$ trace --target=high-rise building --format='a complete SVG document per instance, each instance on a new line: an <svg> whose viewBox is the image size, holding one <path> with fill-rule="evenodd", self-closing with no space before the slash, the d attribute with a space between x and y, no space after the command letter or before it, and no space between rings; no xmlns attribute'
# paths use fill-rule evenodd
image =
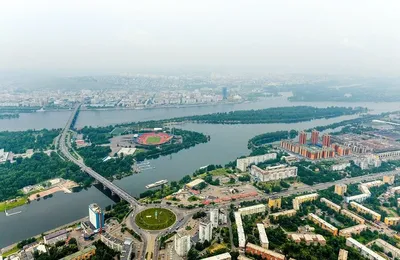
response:
<svg viewBox="0 0 400 260"><path fill-rule="evenodd" d="M184 235L177 233L174 238L174 247L177 254L178 255L182 257L187 255L190 249L191 245L190 240L190 236L188 235Z"/></svg>
<svg viewBox="0 0 400 260"><path fill-rule="evenodd" d="M208 220L204 220L206 221L201 221L199 224L199 238L200 242L204 242L206 240L210 242L212 241L212 223Z"/></svg>
<svg viewBox="0 0 400 260"><path fill-rule="evenodd" d="M324 147L329 147L331 143L331 136L328 134L324 134L322 137L322 143Z"/></svg>
<svg viewBox="0 0 400 260"><path fill-rule="evenodd" d="M222 90L222 94L223 100L227 100L228 96L228 92L227 87L223 87Z"/></svg>
<svg viewBox="0 0 400 260"><path fill-rule="evenodd" d="M303 145L306 144L307 140L307 133L303 131L301 131L299 135L299 144Z"/></svg>
<svg viewBox="0 0 400 260"><path fill-rule="evenodd" d="M215 208L210 210L210 221L212 224L213 228L217 228L219 223L219 209L217 208Z"/></svg>
<svg viewBox="0 0 400 260"><path fill-rule="evenodd" d="M89 220L95 229L99 229L104 227L104 213L100 207L95 203L89 205Z"/></svg>
<svg viewBox="0 0 400 260"><path fill-rule="evenodd" d="M314 146L315 145L318 143L319 137L319 132L317 130L313 130L311 134L311 142Z"/></svg>

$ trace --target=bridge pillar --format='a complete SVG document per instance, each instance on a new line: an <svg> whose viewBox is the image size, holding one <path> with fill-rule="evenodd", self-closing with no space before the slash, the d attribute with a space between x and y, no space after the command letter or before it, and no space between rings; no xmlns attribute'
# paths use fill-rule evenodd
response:
<svg viewBox="0 0 400 260"><path fill-rule="evenodd" d="M111 191L111 196L115 196L116 195L114 191Z"/></svg>
<svg viewBox="0 0 400 260"><path fill-rule="evenodd" d="M103 190L106 190L107 188L107 187L103 185Z"/></svg>

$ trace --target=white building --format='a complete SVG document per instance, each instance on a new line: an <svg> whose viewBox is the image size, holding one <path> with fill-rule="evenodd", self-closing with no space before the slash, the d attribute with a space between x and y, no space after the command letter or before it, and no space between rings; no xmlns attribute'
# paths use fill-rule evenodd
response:
<svg viewBox="0 0 400 260"><path fill-rule="evenodd" d="M7 161L9 154L9 152L5 152L4 149L0 149L0 163L3 163Z"/></svg>
<svg viewBox="0 0 400 260"><path fill-rule="evenodd" d="M201 221L199 224L199 238L200 242L204 242L206 240L210 242L212 241L212 230L213 226L211 222L208 220L204 221Z"/></svg>
<svg viewBox="0 0 400 260"><path fill-rule="evenodd" d="M210 209L210 221L212 224L213 228L214 228L218 227L219 221L219 209L217 208L213 208L215 209Z"/></svg>
<svg viewBox="0 0 400 260"><path fill-rule="evenodd" d="M269 247L269 242L265 229L264 224L259 224L261 223L257 224L257 228L258 228L260 242L262 247L266 249L270 248Z"/></svg>
<svg viewBox="0 0 400 260"><path fill-rule="evenodd" d="M234 214L236 226L237 226L238 240L239 244L239 248L243 250L244 248L245 250L246 241L243 226L242 222L241 215L239 212L235 212Z"/></svg>
<svg viewBox="0 0 400 260"><path fill-rule="evenodd" d="M380 256L380 255L370 249L356 240L350 237L346 239L346 246L348 246L354 248L361 253L361 255L368 259L373 260L385 260L385 258Z"/></svg>
<svg viewBox="0 0 400 260"><path fill-rule="evenodd" d="M258 205L248 206L250 207L241 208L237 211L243 216L248 215L260 213L265 213L266 209L266 206L263 204L256 204Z"/></svg>
<svg viewBox="0 0 400 260"><path fill-rule="evenodd" d="M297 175L298 168L295 166L288 167L287 165L280 165L276 166L268 167L264 170L260 168L255 165L253 165L252 164L250 173L253 176L257 179L262 182L272 181L277 180L284 179L292 177L296 177Z"/></svg>
<svg viewBox="0 0 400 260"><path fill-rule="evenodd" d="M345 163L335 164L331 166L331 170L334 171L338 171L345 170L346 168L351 166L352 165L348 162Z"/></svg>
<svg viewBox="0 0 400 260"><path fill-rule="evenodd" d="M188 235L182 235L178 233L177 233L174 238L174 247L177 254L179 256L183 257L187 255L190 249L191 245L190 240L190 236Z"/></svg>
<svg viewBox="0 0 400 260"><path fill-rule="evenodd" d="M277 158L277 154L275 153L268 153L270 154L266 154L258 156L254 156L238 159L237 158L237 163L236 168L243 172L247 170L248 167L252 164L256 164L270 160L273 160Z"/></svg>
<svg viewBox="0 0 400 260"><path fill-rule="evenodd" d="M382 248L383 248L383 251L387 254L391 253L394 259L399 258L400 258L400 249L396 247L381 239L377 239L373 242L377 245Z"/></svg>
<svg viewBox="0 0 400 260"><path fill-rule="evenodd" d="M345 202L347 203L351 203L349 202L354 201L359 202L359 203L364 201L372 195L369 194L361 194L357 195L348 197L345 197Z"/></svg>
<svg viewBox="0 0 400 260"><path fill-rule="evenodd" d="M231 255L228 253L225 253L221 254L213 256L207 258L203 258L200 260L229 260L231 259Z"/></svg>
<svg viewBox="0 0 400 260"><path fill-rule="evenodd" d="M89 205L89 220L95 229L99 229L103 227L104 227L104 213L99 206L95 203Z"/></svg>

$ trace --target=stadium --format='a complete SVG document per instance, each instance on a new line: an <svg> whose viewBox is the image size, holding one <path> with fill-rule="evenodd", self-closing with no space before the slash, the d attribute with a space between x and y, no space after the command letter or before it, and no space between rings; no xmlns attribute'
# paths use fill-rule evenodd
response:
<svg viewBox="0 0 400 260"><path fill-rule="evenodd" d="M161 145L166 143L170 141L173 137L173 136L163 132L155 133L157 132L152 132L148 133L144 133L137 136L139 137L135 138L135 142L141 145L152 146L157 145Z"/></svg>

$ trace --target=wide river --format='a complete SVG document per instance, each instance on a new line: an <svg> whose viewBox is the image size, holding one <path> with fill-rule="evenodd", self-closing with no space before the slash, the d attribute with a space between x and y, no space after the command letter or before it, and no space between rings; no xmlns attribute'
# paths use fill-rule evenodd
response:
<svg viewBox="0 0 400 260"><path fill-rule="evenodd" d="M242 155L248 154L247 143L248 139L258 134L273 131L295 129L300 130L310 128L314 126L329 124L356 117L354 116L345 116L337 118L316 120L307 122L289 124L224 125L200 124L185 124L181 126L185 129L202 132L211 136L211 141L169 156L162 157L154 160L150 160L150 165L156 167L114 182L132 194L136 196L145 190L145 185L161 179L178 180L187 174L191 174L200 167L209 164L224 164ZM51 198L13 209L12 212L23 211L19 214L7 217L4 213L0 213L0 248L34 235L40 234L46 231L87 216L89 204L95 202L103 207L115 203L95 186L77 193L69 194L57 193ZM81 111L77 123L77 127L82 127L86 125L101 126L126 122L168 118L179 116L249 109L258 109L270 107L300 105L299 103L290 103L284 98L271 98L259 102L230 105L144 110ZM10 131L47 128L62 128L69 117L70 111L63 112L47 112L28 114L22 114L19 119L0 120L0 131ZM321 107L334 106L363 106L372 109L374 114L389 111L400 110L399 103L302 103L302 105L309 105Z"/></svg>

